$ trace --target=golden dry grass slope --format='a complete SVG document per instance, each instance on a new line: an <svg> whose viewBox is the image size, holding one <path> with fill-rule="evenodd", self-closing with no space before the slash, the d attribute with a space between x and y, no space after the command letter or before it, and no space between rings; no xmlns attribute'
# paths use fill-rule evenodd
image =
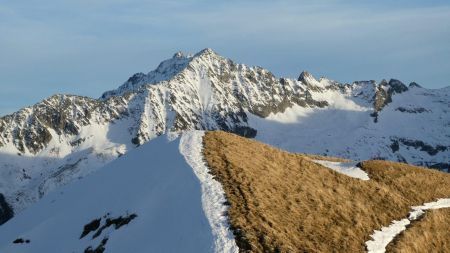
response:
<svg viewBox="0 0 450 253"><path fill-rule="evenodd" d="M204 138L204 156L214 176L222 183L229 205L228 215L241 252L366 252L365 243L374 230L389 225L391 221L401 219L407 216L411 206L419 205L440 198L450 197L450 174L393 162L381 161L367 161L360 164L361 168L368 173L371 179L364 181L341 174L315 163L306 155L289 153L255 141L224 132L207 132Z"/></svg>
<svg viewBox="0 0 450 253"><path fill-rule="evenodd" d="M420 253L425 252L446 253L450 252L450 208L440 209L428 211L423 218L418 221L413 223L410 227L397 237L395 241L389 245L388 244L387 252L403 253Z"/></svg>

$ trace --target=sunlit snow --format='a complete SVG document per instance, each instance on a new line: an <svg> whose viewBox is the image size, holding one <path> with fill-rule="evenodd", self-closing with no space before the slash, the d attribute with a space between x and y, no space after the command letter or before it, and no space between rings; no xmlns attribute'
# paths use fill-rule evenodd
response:
<svg viewBox="0 0 450 253"><path fill-rule="evenodd" d="M333 170L351 177L356 178L363 180L368 180L370 179L367 173L360 168L356 166L357 162L344 163L342 162L334 162L322 160L315 160L313 161Z"/></svg>
<svg viewBox="0 0 450 253"><path fill-rule="evenodd" d="M440 199L436 201L427 203L421 206L412 207L413 210L410 212L409 217L398 221L393 221L390 226L381 228L381 230L376 230L371 236L372 240L365 242L369 253L384 253L386 250L386 246L398 235L403 231L407 229L407 227L412 221L416 220L423 215L426 210L435 209L446 208L450 208L450 198L445 199Z"/></svg>

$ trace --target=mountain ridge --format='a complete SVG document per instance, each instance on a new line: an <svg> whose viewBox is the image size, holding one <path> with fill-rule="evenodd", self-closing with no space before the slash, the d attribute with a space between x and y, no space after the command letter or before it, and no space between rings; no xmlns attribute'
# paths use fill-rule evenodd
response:
<svg viewBox="0 0 450 253"><path fill-rule="evenodd" d="M443 170L449 170L450 136L443 134L450 121L448 111L450 89L431 90L422 88L413 82L408 86L395 79L389 81L358 81L351 84L344 84L325 78L317 79L307 72L303 72L298 79L278 78L266 69L238 64L219 55L209 48L194 55L178 53L147 74L137 73L115 90L107 91L98 99L73 95L54 95L34 105L0 118L0 169L2 176L0 191L14 210L18 212L59 186L86 175L131 150L164 134L175 137L185 130L222 130L257 139L294 152L305 152L326 155L332 155L357 160L373 158L401 161L424 166L435 166Z"/></svg>

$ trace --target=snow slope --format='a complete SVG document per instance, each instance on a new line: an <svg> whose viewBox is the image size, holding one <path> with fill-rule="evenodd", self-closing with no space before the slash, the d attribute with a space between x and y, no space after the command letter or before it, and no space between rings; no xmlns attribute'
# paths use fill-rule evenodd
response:
<svg viewBox="0 0 450 253"><path fill-rule="evenodd" d="M0 227L0 252L82 252L90 246L94 249L102 244L102 240L108 238L104 246L109 252L237 252L233 238L225 229L226 219L222 217L224 209L223 204L223 193L216 192L218 183L213 184L211 176L207 177L206 168L201 162L201 132L193 132L172 141L163 136L128 153L93 174L50 193L38 202L19 214L14 218ZM94 239L96 229L79 239L85 226L96 219L101 219L99 226L105 225L107 217L111 219L132 217L129 223L116 229L112 226L106 228ZM211 228L202 206L202 200L209 218L217 219ZM30 243L12 243L20 238ZM194 174L190 164L196 163ZM219 240L223 245L214 245Z"/></svg>

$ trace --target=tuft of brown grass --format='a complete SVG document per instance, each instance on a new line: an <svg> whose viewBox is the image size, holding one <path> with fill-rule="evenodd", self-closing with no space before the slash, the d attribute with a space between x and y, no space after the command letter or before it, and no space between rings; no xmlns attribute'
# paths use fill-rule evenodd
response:
<svg viewBox="0 0 450 253"><path fill-rule="evenodd" d="M444 209L428 210L420 220L414 222L403 232L396 238L394 242L388 245L387 252L400 253L411 253L434 252L439 252L441 253L450 252L450 230L449 226L450 222L450 208L442 208Z"/></svg>
<svg viewBox="0 0 450 253"><path fill-rule="evenodd" d="M361 168L369 174L371 180L365 181L349 177L312 162L309 156L289 153L252 140L228 133L215 131L206 133L204 140L204 155L212 174L222 183L229 205L228 216L239 247L241 252L366 252L365 243L374 230L389 225L391 221L401 219L407 216L411 206L450 196L450 175L445 173L393 162L381 161L368 161L360 163Z"/></svg>

